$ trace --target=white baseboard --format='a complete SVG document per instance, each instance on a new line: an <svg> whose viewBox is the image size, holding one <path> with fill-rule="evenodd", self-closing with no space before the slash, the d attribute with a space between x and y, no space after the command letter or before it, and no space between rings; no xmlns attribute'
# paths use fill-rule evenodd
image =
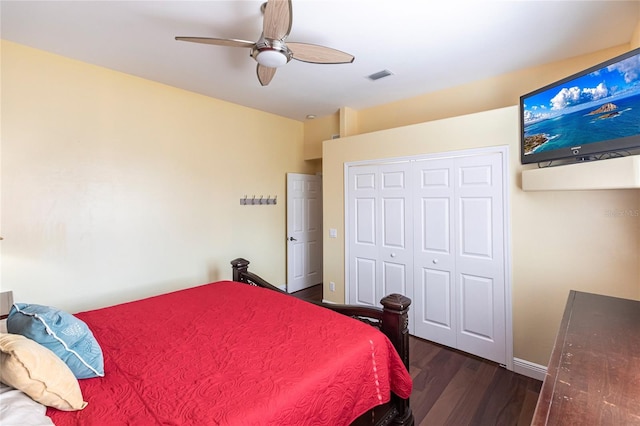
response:
<svg viewBox="0 0 640 426"><path fill-rule="evenodd" d="M330 304L336 304L336 302L330 301L326 299L323 298L322 301L323 303Z"/></svg>
<svg viewBox="0 0 640 426"><path fill-rule="evenodd" d="M542 381L544 380L547 370L545 366L533 363L522 359L514 358L513 367L513 372L532 378Z"/></svg>
<svg viewBox="0 0 640 426"><path fill-rule="evenodd" d="M281 290L286 292L287 291L286 288L286 284L283 284L275 286Z"/></svg>

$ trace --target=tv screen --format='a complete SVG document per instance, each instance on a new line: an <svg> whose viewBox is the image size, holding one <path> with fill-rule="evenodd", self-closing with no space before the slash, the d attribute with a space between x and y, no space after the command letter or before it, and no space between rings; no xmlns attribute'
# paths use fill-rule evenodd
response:
<svg viewBox="0 0 640 426"><path fill-rule="evenodd" d="M548 162L548 166L555 160L565 160L561 163L593 160L608 157L613 152L626 153L640 147L640 48L634 50L520 97L521 159L522 164Z"/></svg>

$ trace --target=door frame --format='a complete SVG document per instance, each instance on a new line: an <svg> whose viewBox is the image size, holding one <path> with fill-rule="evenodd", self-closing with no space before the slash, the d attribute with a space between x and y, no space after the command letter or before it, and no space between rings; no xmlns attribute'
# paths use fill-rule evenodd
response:
<svg viewBox="0 0 640 426"><path fill-rule="evenodd" d="M503 220L504 234L503 238L504 252L504 277L505 287L504 291L505 303L505 327L506 363L504 367L513 372L514 367L513 344L512 282L512 267L511 206L510 198L511 192L511 182L509 170L509 145L477 148L398 157L381 158L351 162L345 162L343 170L344 198L343 202L344 208L344 219L345 233L344 250L345 254L344 263L345 302L349 305L349 278L350 274L349 257L349 245L346 237L349 233L349 206L347 201L349 192L348 172L350 167L378 165L384 165L399 162L436 159L465 157L485 154L498 153L502 155L502 168L503 178L502 187L505 212Z"/></svg>

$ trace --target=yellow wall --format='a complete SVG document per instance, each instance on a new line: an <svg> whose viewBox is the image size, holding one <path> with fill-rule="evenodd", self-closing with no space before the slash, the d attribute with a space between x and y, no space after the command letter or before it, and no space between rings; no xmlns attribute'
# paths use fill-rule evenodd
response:
<svg viewBox="0 0 640 426"><path fill-rule="evenodd" d="M286 179L285 172L313 173L317 166L303 162L304 129L302 123L3 41L1 46L2 158L1 182L2 290L13 290L16 301L46 304L72 311L102 306L120 301L231 277L229 261L240 256L250 259L255 270L274 283L284 283L286 275ZM241 196L278 196L277 206L240 206Z"/></svg>
<svg viewBox="0 0 640 426"><path fill-rule="evenodd" d="M349 162L427 154L491 146L508 146L510 150L510 202L514 357L546 366L569 291L573 289L629 298L640 299L640 271L638 267L640 247L640 216L614 217L606 214L607 210L640 211L640 190L563 191L559 192L522 192L520 175L523 169L519 157L519 139L518 106L499 109L323 142L323 177L324 229L334 228L338 230L338 239L324 237L324 297L340 304L344 299L345 257L344 246L344 164ZM336 282L336 292L331 292L326 284L330 281Z"/></svg>

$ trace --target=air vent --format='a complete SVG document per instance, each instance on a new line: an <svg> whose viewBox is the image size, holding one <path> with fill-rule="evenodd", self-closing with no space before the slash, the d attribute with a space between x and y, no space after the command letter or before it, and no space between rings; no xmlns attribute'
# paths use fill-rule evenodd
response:
<svg viewBox="0 0 640 426"><path fill-rule="evenodd" d="M376 72L366 77L370 79L370 80L374 81L393 75L393 73L388 70L383 70L378 72Z"/></svg>

